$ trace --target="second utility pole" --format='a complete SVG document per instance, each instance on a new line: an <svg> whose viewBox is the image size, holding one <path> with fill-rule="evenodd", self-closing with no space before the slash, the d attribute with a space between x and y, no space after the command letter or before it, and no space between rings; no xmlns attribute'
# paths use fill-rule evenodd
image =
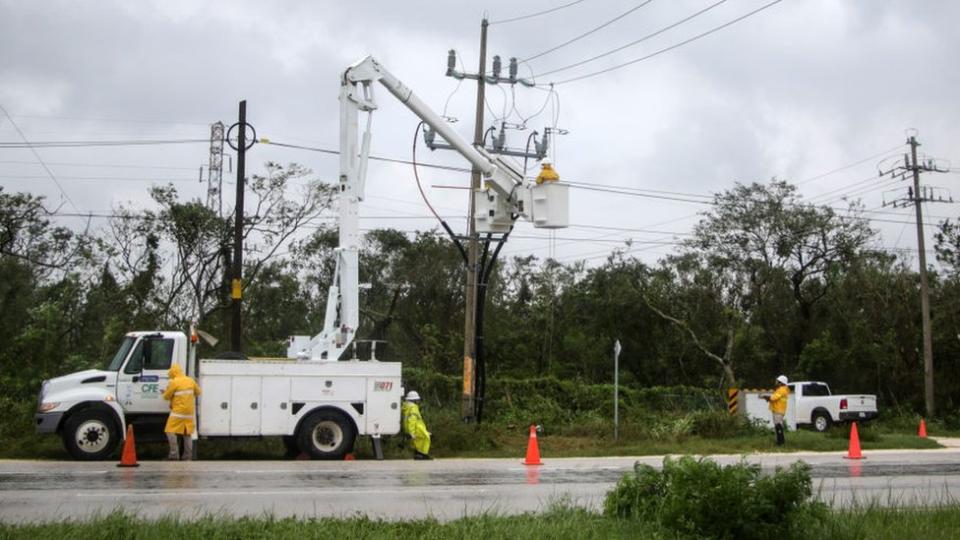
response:
<svg viewBox="0 0 960 540"><path fill-rule="evenodd" d="M919 144L914 136L910 136L908 143L911 147L911 162L909 166L913 174L913 189L917 228L920 274L924 372L925 404L927 416L932 417L935 413L933 364L932 345L932 327L930 313L929 294L926 263L924 224L922 216L922 205L923 199L920 189L920 168L917 158L917 148Z"/></svg>
<svg viewBox="0 0 960 540"><path fill-rule="evenodd" d="M475 209L474 194L481 186L481 172L475 165L472 169L467 229L468 233L467 268L465 295L465 310L463 376L463 387L461 415L464 422L473 422L475 411L476 322L478 241L474 224ZM484 113L486 44L488 21L484 18L481 24L481 38L479 63L474 145L483 146L483 131Z"/></svg>

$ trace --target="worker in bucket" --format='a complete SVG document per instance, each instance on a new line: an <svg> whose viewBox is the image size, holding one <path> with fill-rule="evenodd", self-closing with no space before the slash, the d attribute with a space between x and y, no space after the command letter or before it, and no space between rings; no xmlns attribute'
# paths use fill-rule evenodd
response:
<svg viewBox="0 0 960 540"><path fill-rule="evenodd" d="M779 447L785 443L784 431L784 419L787 408L787 403L789 395L788 380L785 375L779 375L776 380L777 387L772 395L763 397L769 402L769 410L771 411L776 435L776 443Z"/></svg>
<svg viewBox="0 0 960 540"><path fill-rule="evenodd" d="M183 441L183 460L188 461L192 459L192 438L195 428L195 399L201 392L200 387L192 378L184 374L180 365L174 364L168 371L169 383L163 394L163 398L170 402L170 413L165 428L170 450L168 459L176 461L180 459L178 439Z"/></svg>
<svg viewBox="0 0 960 540"><path fill-rule="evenodd" d="M412 438L412 445L415 451L414 460L428 460L432 459L429 455L431 434L428 431L420 413L419 404L421 400L419 394L415 391L410 391L405 397L401 407L402 424L404 433Z"/></svg>
<svg viewBox="0 0 960 540"><path fill-rule="evenodd" d="M549 159L543 159L541 163L541 170L536 179L536 184L540 185L546 182L556 182L560 179L559 175L552 165L552 161Z"/></svg>

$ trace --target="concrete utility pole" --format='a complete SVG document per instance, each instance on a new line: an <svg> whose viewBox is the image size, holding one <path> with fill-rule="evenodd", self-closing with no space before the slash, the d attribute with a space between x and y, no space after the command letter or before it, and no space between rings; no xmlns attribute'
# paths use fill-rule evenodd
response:
<svg viewBox="0 0 960 540"><path fill-rule="evenodd" d="M932 345L932 324L930 314L929 293L927 271L924 227L922 202L946 202L942 196L938 199L933 196L933 190L921 191L920 172L946 172L946 170L938 168L932 160L923 164L918 163L917 148L920 144L912 134L906 142L911 148L911 152L903 158L904 163L903 167L895 167L886 172L882 172L881 176L888 174L892 177L905 178L908 173L912 175L913 185L906 198L893 202L894 207L900 204L911 204L915 207L918 245L923 346L925 411L929 418L935 415L934 372Z"/></svg>
<svg viewBox="0 0 960 540"><path fill-rule="evenodd" d="M481 186L481 172L476 166L472 167L468 222L467 270L465 292L465 309L463 375L463 389L461 409L462 420L469 423L474 419L475 409L476 328L478 239L475 230L474 219L475 213L474 194ZM476 105L474 146L483 146L486 48L488 21L485 17L481 23L481 36L477 85L477 101Z"/></svg>
<svg viewBox="0 0 960 540"><path fill-rule="evenodd" d="M228 144L238 153L237 164L237 170L233 258L231 273L231 350L242 355L242 286L243 244L244 198L245 186L245 153L256 141L256 131L246 121L246 101L242 100L239 104L239 115L238 122L232 125L226 136ZM229 133L237 128L237 145L233 144ZM246 136L247 127L253 131L253 137L248 140Z"/></svg>
<svg viewBox="0 0 960 540"><path fill-rule="evenodd" d="M932 417L935 413L932 344L932 326L930 316L929 298L925 246L925 236L923 228L922 207L923 200L920 189L920 170L917 160L917 149L919 145L914 136L910 136L908 142L911 147L911 154L912 160L909 166L913 173L913 188L916 217L919 257L921 290L921 302L924 368L925 406L928 417Z"/></svg>
<svg viewBox="0 0 960 540"><path fill-rule="evenodd" d="M481 188L482 173L475 165L472 170L466 243L466 250L461 243L462 238L456 235L442 219L441 224L454 241L465 261L466 269L463 364L462 419L466 422L481 421L485 383L485 368L483 336L483 308L485 286L501 248L510 232L502 233L497 240L489 233L484 240L482 254L475 226L475 207L474 194ZM485 138L484 123L485 91L486 84L519 84L529 87L535 86L534 82L517 76L518 62L516 58L509 58L509 77L501 76L501 58L493 55L492 75L487 75L486 68L488 19L483 19L481 23L481 36L478 72L474 74L457 71L457 52L451 49L448 53L446 75L459 80L468 79L478 81L475 120L474 147L484 148ZM536 140L537 131L528 139L527 148L519 149L507 147L505 131L508 126L504 118L500 125L500 135L493 137L492 147L484 149L489 153L540 160L547 154L551 134L563 131L546 127L541 142ZM432 150L454 148L447 143L436 140L436 131L424 130L424 142ZM490 241L495 241L497 245L491 256L489 249ZM530 151L529 145L532 140L536 151Z"/></svg>

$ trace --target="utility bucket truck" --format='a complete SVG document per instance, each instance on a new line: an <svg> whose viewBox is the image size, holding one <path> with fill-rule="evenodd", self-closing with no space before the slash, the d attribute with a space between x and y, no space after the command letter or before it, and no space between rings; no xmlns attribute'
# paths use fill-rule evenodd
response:
<svg viewBox="0 0 960 540"><path fill-rule="evenodd" d="M472 194L478 211L474 228L480 233L505 233L520 216L540 228L566 228L568 219L567 186L556 181L539 185L525 178L515 165L465 142L440 117L370 56L349 67L341 78L340 109L339 241L334 279L329 289L323 329L315 336L292 336L286 359L196 359L196 336L192 331L190 340L183 332L134 331L126 335L114 356L99 370L86 370L42 382L35 419L37 433L58 433L71 457L83 460L107 459L116 449L130 424L149 432L163 427L169 410L161 395L168 382L168 369L175 363L197 380L203 392L199 399L197 423L200 438L281 436L290 451L306 453L316 459L339 459L352 450L356 436L372 436L378 455L380 438L400 432L401 363L349 358L359 324L358 294L359 204L362 200L370 146L372 113L376 108L373 83L378 82L485 175L485 187ZM358 115L366 112L366 128L358 144Z"/></svg>

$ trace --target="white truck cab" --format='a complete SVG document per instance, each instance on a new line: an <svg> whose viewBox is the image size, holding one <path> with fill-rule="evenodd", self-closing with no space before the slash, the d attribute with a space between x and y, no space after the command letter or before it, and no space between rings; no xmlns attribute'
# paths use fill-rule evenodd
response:
<svg viewBox="0 0 960 540"><path fill-rule="evenodd" d="M377 438L400 433L401 369L400 363L356 360L323 362L311 362L288 359L241 360L219 359L192 361L192 347L185 334L178 332L134 332L126 335L117 352L103 370L87 370L43 382L35 421L38 433L59 433L66 449L74 459L93 460L108 458L124 437L128 423L147 436L159 434L169 412L169 403L162 398L171 365L179 364L186 374L196 377L203 393L199 398L197 425L200 438L282 436L289 449L307 453L317 459L337 459L350 452L357 436L368 435Z"/></svg>

